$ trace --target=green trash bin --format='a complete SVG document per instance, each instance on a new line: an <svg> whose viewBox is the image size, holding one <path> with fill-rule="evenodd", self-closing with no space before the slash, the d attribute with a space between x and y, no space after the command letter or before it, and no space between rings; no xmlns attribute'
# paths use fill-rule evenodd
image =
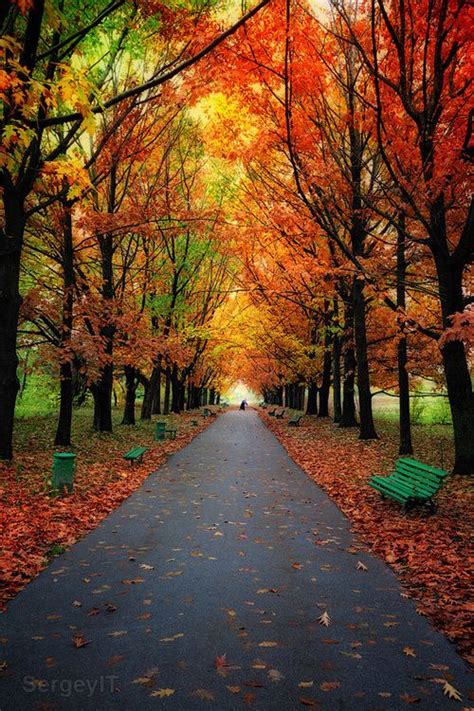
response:
<svg viewBox="0 0 474 711"><path fill-rule="evenodd" d="M72 492L75 469L75 462L76 454L72 453L54 453L53 457L52 478L52 484L53 488L62 491L65 486L70 494Z"/></svg>
<svg viewBox="0 0 474 711"><path fill-rule="evenodd" d="M155 435L155 439L158 440L164 440L166 435L165 431L166 429L166 423L164 422L157 422L156 424Z"/></svg>

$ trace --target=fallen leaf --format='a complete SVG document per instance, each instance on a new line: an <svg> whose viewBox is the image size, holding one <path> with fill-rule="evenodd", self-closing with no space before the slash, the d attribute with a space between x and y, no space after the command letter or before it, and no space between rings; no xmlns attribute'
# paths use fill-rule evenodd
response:
<svg viewBox="0 0 474 711"><path fill-rule="evenodd" d="M357 564L357 570L366 571L368 570L368 568L365 564L360 561L358 561Z"/></svg>
<svg viewBox="0 0 474 711"><path fill-rule="evenodd" d="M340 687L340 682L338 681L329 681L327 682L322 682L319 687L322 691L329 691L334 690Z"/></svg>
<svg viewBox="0 0 474 711"><path fill-rule="evenodd" d="M417 656L413 648L407 646L403 648L403 653L407 656L413 657L415 658Z"/></svg>
<svg viewBox="0 0 474 711"><path fill-rule="evenodd" d="M149 695L152 697L156 697L163 698L168 697L174 694L175 693L175 689L169 688L161 688L159 689L154 691Z"/></svg>
<svg viewBox="0 0 474 711"><path fill-rule="evenodd" d="M318 622L323 625L327 627L330 625L332 621L327 612L328 611L324 611L320 616L318 619Z"/></svg>
<svg viewBox="0 0 474 711"><path fill-rule="evenodd" d="M278 643L273 641L264 641L258 644L259 647L277 647L278 645Z"/></svg>
<svg viewBox="0 0 474 711"><path fill-rule="evenodd" d="M237 694L241 692L241 688L238 686L226 686L230 693L235 694Z"/></svg>
<svg viewBox="0 0 474 711"><path fill-rule="evenodd" d="M225 668L229 666L229 664L227 660L226 653L224 653L224 654L220 656L216 656L214 660L214 665L216 669L220 669Z"/></svg>
<svg viewBox="0 0 474 711"><path fill-rule="evenodd" d="M213 701L215 698L212 692L202 688L198 688L193 691L191 695L202 700L209 701Z"/></svg>
<svg viewBox="0 0 474 711"><path fill-rule="evenodd" d="M77 634L72 637L72 642L74 647L78 649L84 647L89 644L90 644L90 641L86 640L82 634Z"/></svg>
<svg viewBox="0 0 474 711"><path fill-rule="evenodd" d="M450 699L458 701L462 701L462 696L459 691L452 686L448 681L444 680L443 683L443 693Z"/></svg>
<svg viewBox="0 0 474 711"><path fill-rule="evenodd" d="M420 702L422 700L418 697L412 696L407 693L402 693L404 694L400 694L400 699L405 702L403 703L411 704L415 704Z"/></svg>
<svg viewBox="0 0 474 711"><path fill-rule="evenodd" d="M313 708L317 706L316 702L312 699L306 697L300 696L298 700L301 704L306 706L309 707L313 707Z"/></svg>

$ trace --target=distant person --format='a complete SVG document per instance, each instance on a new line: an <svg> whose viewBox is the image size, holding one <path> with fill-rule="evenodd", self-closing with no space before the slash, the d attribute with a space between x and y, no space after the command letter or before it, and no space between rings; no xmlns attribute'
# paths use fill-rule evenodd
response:
<svg viewBox="0 0 474 711"><path fill-rule="evenodd" d="M245 411L247 402L246 402L245 398L241 403L239 409Z"/></svg>

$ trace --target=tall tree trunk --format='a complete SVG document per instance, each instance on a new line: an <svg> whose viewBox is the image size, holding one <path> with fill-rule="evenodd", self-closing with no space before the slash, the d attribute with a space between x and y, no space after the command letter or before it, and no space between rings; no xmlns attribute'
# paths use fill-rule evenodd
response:
<svg viewBox="0 0 474 711"><path fill-rule="evenodd" d="M464 346L462 342L458 340L445 341L441 347L441 351L453 424L455 451L455 461L452 473L465 474L474 474L474 438L472 434L472 430L474 419L474 395ZM438 281L444 328L449 328L451 324L450 318L453 314L462 312L464 307L462 288L463 266L454 262L448 263L440 255L436 255Z"/></svg>
<svg viewBox="0 0 474 711"><path fill-rule="evenodd" d="M333 395L333 419L335 423L340 423L342 415L341 388L341 337L337 331L333 334L332 361ZM336 297L333 302L333 311L336 322L336 328L338 323L339 307L338 299Z"/></svg>
<svg viewBox="0 0 474 711"><path fill-rule="evenodd" d="M126 425L135 425L135 409L136 391L138 384L136 369L131 366L125 366L124 370L126 382L126 390L124 410L123 416L121 424Z"/></svg>
<svg viewBox="0 0 474 711"><path fill-rule="evenodd" d="M73 409L73 367L71 361L69 360L60 364L60 406L54 443L58 446L70 446L71 442L72 415Z"/></svg>
<svg viewBox="0 0 474 711"><path fill-rule="evenodd" d="M215 403L215 390L213 387L210 389L209 400L210 405L214 405Z"/></svg>
<svg viewBox="0 0 474 711"><path fill-rule="evenodd" d="M140 416L142 420L150 420L153 412L153 404L155 400L158 383L160 383L161 372L159 363L153 367L148 385L145 389Z"/></svg>
<svg viewBox="0 0 474 711"><path fill-rule="evenodd" d="M310 381L308 389L308 396L306 412L307 415L317 415L317 397L318 389L317 385L314 381Z"/></svg>
<svg viewBox="0 0 474 711"><path fill-rule="evenodd" d="M152 414L161 415L161 366L158 371L156 382L155 389L152 406Z"/></svg>
<svg viewBox="0 0 474 711"><path fill-rule="evenodd" d="M22 200L13 188L5 187L3 191L3 199L5 218L5 228L0 230L0 459L11 459L13 455L12 445L13 427L16 399L19 388L19 381L17 375L18 359L16 349L19 312L21 301L19 282L20 262L26 218Z"/></svg>
<svg viewBox="0 0 474 711"><path fill-rule="evenodd" d="M171 387L170 372L170 368L168 365L165 372L165 388L164 399L163 414L168 415L170 411L170 393Z"/></svg>
<svg viewBox="0 0 474 711"><path fill-rule="evenodd" d="M113 376L113 364L110 362L102 367L100 379L92 386L92 390L94 398L94 408L93 425L95 430L101 432L112 432L112 398ZM111 356L111 341L106 350L106 355Z"/></svg>
<svg viewBox="0 0 474 711"><path fill-rule="evenodd" d="M343 358L344 374L342 411L339 425L344 428L357 426L354 397L355 389L355 371L356 365L353 344L353 319L352 304L347 300L344 304L344 327Z"/></svg>
<svg viewBox="0 0 474 711"><path fill-rule="evenodd" d="M372 398L370 390L370 380L367 349L366 318L366 307L364 295L364 284L362 279L355 275L353 282L354 333L355 337L357 371L357 383L359 398L360 426L359 440L378 439L373 420L372 407Z"/></svg>
<svg viewBox="0 0 474 711"><path fill-rule="evenodd" d="M399 393L399 454L404 455L413 454L413 450L411 434L410 408L409 395L409 378L407 370L407 339L404 333L402 325L402 333L397 348L397 358ZM407 265L406 263L405 246L405 218L401 213L397 227L397 306L403 313L406 305L405 294L406 272Z"/></svg>
<svg viewBox="0 0 474 711"><path fill-rule="evenodd" d="M180 414L180 383L178 375L178 367L176 363L174 363L171 372L171 387L172 391L171 404L171 410L173 413Z"/></svg>
<svg viewBox="0 0 474 711"><path fill-rule="evenodd" d="M318 417L329 417L329 400L331 381L332 360L330 346L330 338L329 334L325 334L325 347L323 359L323 366L322 383L319 392L319 406Z"/></svg>
<svg viewBox="0 0 474 711"><path fill-rule="evenodd" d="M341 339L339 335L335 333L333 340L332 363L333 387L333 419L335 423L340 423L342 416L341 387Z"/></svg>
<svg viewBox="0 0 474 711"><path fill-rule="evenodd" d="M71 204L66 203L64 207L64 220L62 254L63 280L63 300L60 350L66 352L66 360L60 363L60 405L55 440L55 445L68 447L71 443L71 435L73 404L73 367L71 359L72 355L69 351L69 345L71 340L73 324L73 314L74 294L73 290L74 280L74 258L72 224Z"/></svg>

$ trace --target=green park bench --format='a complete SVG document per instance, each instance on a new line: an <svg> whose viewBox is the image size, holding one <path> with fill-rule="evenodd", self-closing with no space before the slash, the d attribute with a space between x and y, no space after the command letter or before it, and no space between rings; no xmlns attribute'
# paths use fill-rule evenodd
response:
<svg viewBox="0 0 474 711"><path fill-rule="evenodd" d="M137 461L142 463L143 456L148 449L149 448L143 447L135 447L125 454L123 456L124 459L128 461L133 465Z"/></svg>
<svg viewBox="0 0 474 711"><path fill-rule="evenodd" d="M294 416L288 421L288 425L291 426L299 426L300 423L304 416L303 414L299 414Z"/></svg>
<svg viewBox="0 0 474 711"><path fill-rule="evenodd" d="M203 415L204 417L217 416L217 413L209 408L207 407L205 407L203 411Z"/></svg>
<svg viewBox="0 0 474 711"><path fill-rule="evenodd" d="M391 498L405 506L407 511L417 505L428 504L432 513L436 508L431 498L440 490L449 472L422 463L416 460L408 458L400 458L397 462L394 472L386 477L374 476L368 481L369 485L379 491L383 497Z"/></svg>
<svg viewBox="0 0 474 711"><path fill-rule="evenodd" d="M283 408L282 410L275 412L275 418L278 419L283 419L285 414L285 409Z"/></svg>
<svg viewBox="0 0 474 711"><path fill-rule="evenodd" d="M167 422L158 421L160 422L156 422L155 431L155 440L164 440L167 434L170 439L176 439L177 429L172 427L167 427Z"/></svg>

